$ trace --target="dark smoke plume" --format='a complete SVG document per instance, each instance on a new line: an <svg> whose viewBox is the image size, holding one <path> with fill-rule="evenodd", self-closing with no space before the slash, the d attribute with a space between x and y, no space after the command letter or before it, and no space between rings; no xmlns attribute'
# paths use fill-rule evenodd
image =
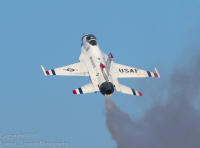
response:
<svg viewBox="0 0 200 148"><path fill-rule="evenodd" d="M112 137L115 141L117 145L117 148L200 148L200 109L197 107L195 107L195 101L199 100L200 80L200 54L197 54L196 57L191 58L187 64L180 68L175 68L175 69L169 79L166 89L168 96L165 97L166 103L156 103L152 108L147 111L142 119L136 120L130 118L128 114L123 112L110 100L106 99L106 123L110 133ZM162 99L160 98L154 98L157 99ZM157 89L159 90L159 85Z"/></svg>

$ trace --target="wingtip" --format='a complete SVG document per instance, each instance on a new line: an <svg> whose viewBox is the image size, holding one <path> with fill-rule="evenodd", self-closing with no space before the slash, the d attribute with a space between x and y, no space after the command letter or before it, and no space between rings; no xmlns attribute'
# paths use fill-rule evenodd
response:
<svg viewBox="0 0 200 148"><path fill-rule="evenodd" d="M45 76L47 76L45 69L42 64L41 67L41 68Z"/></svg>
<svg viewBox="0 0 200 148"><path fill-rule="evenodd" d="M74 90L72 91L74 95L78 95L77 94L76 90Z"/></svg>
<svg viewBox="0 0 200 148"><path fill-rule="evenodd" d="M155 66L154 70L155 68L155 73L156 77L160 78L160 75L157 68Z"/></svg>
<svg viewBox="0 0 200 148"><path fill-rule="evenodd" d="M139 90L138 93L139 95L137 96L142 96L142 94Z"/></svg>

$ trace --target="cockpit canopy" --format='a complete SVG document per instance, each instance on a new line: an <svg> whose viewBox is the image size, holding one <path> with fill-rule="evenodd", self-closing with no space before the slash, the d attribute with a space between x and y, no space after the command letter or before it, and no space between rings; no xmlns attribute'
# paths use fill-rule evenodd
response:
<svg viewBox="0 0 200 148"><path fill-rule="evenodd" d="M87 34L86 41L93 46L96 46L97 44L96 38L93 34L89 34L88 36Z"/></svg>

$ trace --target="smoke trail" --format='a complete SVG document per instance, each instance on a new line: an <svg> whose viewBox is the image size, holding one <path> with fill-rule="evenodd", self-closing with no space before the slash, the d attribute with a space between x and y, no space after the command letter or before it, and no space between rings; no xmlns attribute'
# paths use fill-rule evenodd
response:
<svg viewBox="0 0 200 148"><path fill-rule="evenodd" d="M142 119L138 120L132 120L129 115L123 112L111 101L106 99L106 123L110 133L112 137L115 141L118 148L200 148L200 110L194 107L194 103L198 98L200 87L200 54L197 54L196 57L192 58L189 62L190 65L185 66L181 68L175 68L169 80L168 88L167 86L166 89L168 95L166 99L168 101L164 104L158 103L146 112L146 113ZM158 88L159 91L159 85Z"/></svg>

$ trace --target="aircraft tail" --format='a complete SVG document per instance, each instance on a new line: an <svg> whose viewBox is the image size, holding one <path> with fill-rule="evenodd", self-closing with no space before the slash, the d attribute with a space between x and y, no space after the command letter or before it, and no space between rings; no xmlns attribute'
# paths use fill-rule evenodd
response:
<svg viewBox="0 0 200 148"><path fill-rule="evenodd" d="M113 58L114 58L111 52L108 56L108 58L106 62L106 68L108 75L110 71L110 69L111 63Z"/></svg>
<svg viewBox="0 0 200 148"><path fill-rule="evenodd" d="M128 87L124 85L118 83L115 87L118 92L125 94L134 95L138 96L142 96L142 93L141 92L134 89Z"/></svg>

